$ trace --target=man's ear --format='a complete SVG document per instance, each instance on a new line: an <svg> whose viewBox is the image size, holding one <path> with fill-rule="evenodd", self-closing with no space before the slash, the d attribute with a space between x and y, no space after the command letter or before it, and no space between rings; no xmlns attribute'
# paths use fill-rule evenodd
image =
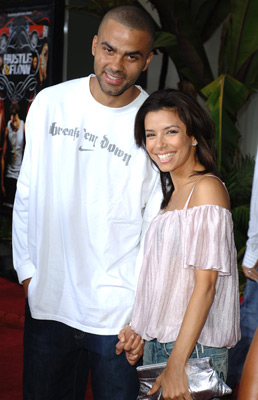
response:
<svg viewBox="0 0 258 400"><path fill-rule="evenodd" d="M147 58L144 66L143 71L147 70L148 67L153 57L154 53L152 51Z"/></svg>
<svg viewBox="0 0 258 400"><path fill-rule="evenodd" d="M96 34L93 38L92 43L92 55L95 56L95 49L97 45L98 40L98 36Z"/></svg>

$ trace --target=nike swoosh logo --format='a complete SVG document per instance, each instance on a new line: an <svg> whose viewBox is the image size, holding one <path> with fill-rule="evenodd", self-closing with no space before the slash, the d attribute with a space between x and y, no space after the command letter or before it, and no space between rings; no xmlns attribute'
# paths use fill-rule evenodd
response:
<svg viewBox="0 0 258 400"><path fill-rule="evenodd" d="M94 151L94 149L86 149L81 146L79 148L80 151Z"/></svg>

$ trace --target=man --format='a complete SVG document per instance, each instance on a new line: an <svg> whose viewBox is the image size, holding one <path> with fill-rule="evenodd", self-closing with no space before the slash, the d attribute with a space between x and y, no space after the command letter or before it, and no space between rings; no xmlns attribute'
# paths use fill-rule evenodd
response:
<svg viewBox="0 0 258 400"><path fill-rule="evenodd" d="M244 299L241 304L240 315L241 339L234 348L230 349L229 354L229 364L228 383L233 389L240 380L244 363L254 335L258 325L258 149L257 149L251 199L250 210L250 216L248 234L248 239L246 245L246 249L242 265L243 272L247 279L244 294Z"/></svg>
<svg viewBox="0 0 258 400"><path fill-rule="evenodd" d="M136 369L128 363L125 354L116 355L117 334L130 320L134 301L138 270L136 263L140 238L149 222L158 211L161 198L158 176L142 151L135 146L133 135L134 117L139 107L148 95L135 83L141 72L147 69L152 57L154 30L147 13L137 8L129 6L122 6L109 11L101 22L97 36L93 38L92 48L95 75L67 82L42 90L31 105L26 123L26 148L15 199L13 238L14 264L28 300L25 313L24 354L24 400L84 399L88 372L90 367L95 400L132 400L137 397L138 385Z"/></svg>

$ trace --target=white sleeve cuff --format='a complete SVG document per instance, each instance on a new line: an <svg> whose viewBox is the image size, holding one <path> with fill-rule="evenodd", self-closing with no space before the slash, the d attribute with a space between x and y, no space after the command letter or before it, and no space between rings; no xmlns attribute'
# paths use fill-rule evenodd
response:
<svg viewBox="0 0 258 400"><path fill-rule="evenodd" d="M254 266L258 259L258 254L250 252L251 251L246 251L246 252L243 259L242 265L248 268L252 268Z"/></svg>
<svg viewBox="0 0 258 400"><path fill-rule="evenodd" d="M26 263L28 264L24 264L16 269L17 274L19 282L20 283L21 283L26 279L31 278L34 274L36 268L35 267L31 262Z"/></svg>

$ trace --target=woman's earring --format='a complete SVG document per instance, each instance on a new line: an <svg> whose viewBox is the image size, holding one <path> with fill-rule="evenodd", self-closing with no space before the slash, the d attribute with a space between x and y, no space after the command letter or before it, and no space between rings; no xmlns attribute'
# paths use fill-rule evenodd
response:
<svg viewBox="0 0 258 400"><path fill-rule="evenodd" d="M193 142L192 145L193 146L197 146L198 143L197 142Z"/></svg>

